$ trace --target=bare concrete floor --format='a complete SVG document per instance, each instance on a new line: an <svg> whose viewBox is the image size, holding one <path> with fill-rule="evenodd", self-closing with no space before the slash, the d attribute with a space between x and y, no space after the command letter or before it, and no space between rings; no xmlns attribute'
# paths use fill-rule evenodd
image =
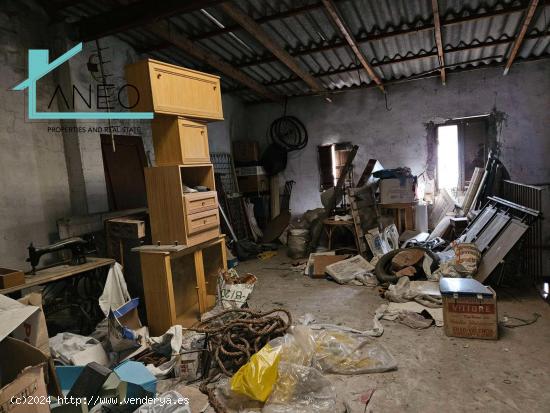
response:
<svg viewBox="0 0 550 413"><path fill-rule="evenodd" d="M338 391L339 398L356 397L370 389L376 389L366 411L375 412L550 412L550 312L550 307L530 289L523 291L502 287L497 289L499 318L506 315L529 319L535 311L543 316L534 324L513 329L500 327L500 340L494 341L452 338L445 336L442 328L433 327L417 331L393 321L382 321L385 329L383 336L375 339L384 344L398 361L398 370L393 372L351 376L329 376ZM290 310L295 319L309 312L313 314L318 322L341 324L363 330L371 327L374 311L384 300L378 296L377 290L359 286L342 286L324 279L311 279L291 269L290 260L281 249L277 256L265 261L253 260L241 263L238 267L239 273L251 272L259 278L250 303L251 308L265 310L280 307Z"/></svg>

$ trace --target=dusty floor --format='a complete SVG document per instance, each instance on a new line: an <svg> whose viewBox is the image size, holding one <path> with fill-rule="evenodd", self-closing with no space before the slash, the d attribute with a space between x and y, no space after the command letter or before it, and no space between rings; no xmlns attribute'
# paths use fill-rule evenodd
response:
<svg viewBox="0 0 550 413"><path fill-rule="evenodd" d="M384 344L398 361L398 371L354 376L330 376L338 392L339 398L354 397L371 389L376 389L366 411L375 412L455 412L476 411L499 412L550 412L550 307L531 290L521 291L515 289L502 287L497 289L499 318L507 315L528 319L535 312L543 315L535 324L514 329L500 328L500 340L492 341L452 338L445 336L442 328L433 327L417 331L393 321L382 321L385 329L383 336L375 339ZM342 286L324 279L312 279L290 269L290 259L280 250L277 256L266 261L254 260L241 263L238 268L239 273L253 272L259 279L250 302L252 308L266 310L281 306L291 311L295 320L306 313L312 313L317 321L342 324L362 330L371 328L374 311L384 300L378 296L377 290L358 286Z"/></svg>

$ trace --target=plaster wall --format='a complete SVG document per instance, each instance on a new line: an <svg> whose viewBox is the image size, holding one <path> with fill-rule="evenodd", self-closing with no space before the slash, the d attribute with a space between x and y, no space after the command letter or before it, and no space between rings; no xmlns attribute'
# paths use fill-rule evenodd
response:
<svg viewBox="0 0 550 413"><path fill-rule="evenodd" d="M495 108L508 116L501 133L502 159L513 179L524 183L537 184L550 182L550 171L547 160L550 150L548 109L550 105L550 62L546 61L515 64L507 76L502 76L502 68L484 69L448 75L447 86L442 86L439 78L415 81L388 86L388 106L392 110L386 110L383 94L377 89L364 89L331 95L331 104L322 97L295 98L288 101L286 113L297 117L305 124L309 137L308 146L301 151L289 154L288 165L280 181L292 179L297 182L290 202L293 215L320 206L317 146L328 143L349 141L360 146L355 163L355 173L360 174L369 157L377 159L387 168L409 166L416 175L425 171L427 154L425 123L431 121L440 122L448 119L486 114ZM273 120L282 115L282 105L270 103L246 107L247 119L246 138L260 140L264 148L267 144L266 131Z"/></svg>

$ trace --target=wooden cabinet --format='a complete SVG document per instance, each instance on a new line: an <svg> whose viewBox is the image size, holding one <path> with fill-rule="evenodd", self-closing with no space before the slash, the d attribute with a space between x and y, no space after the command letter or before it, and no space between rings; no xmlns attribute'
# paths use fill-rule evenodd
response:
<svg viewBox="0 0 550 413"><path fill-rule="evenodd" d="M178 244L189 246L196 245L219 236L219 221L217 195L215 191L213 169L211 164L191 166L183 165L162 166L146 168L145 173L152 239L153 243L159 243L167 245ZM198 185L208 187L211 191L184 193L184 186L193 188Z"/></svg>
<svg viewBox="0 0 550 413"><path fill-rule="evenodd" d="M225 244L223 236L194 247L172 246L163 247L147 246L136 248L140 254L146 308L149 329L152 336L158 336L165 333L172 325L178 324L188 327L199 321L202 314L208 311L215 305L217 289L217 282L219 271L227 269L227 263Z"/></svg>
<svg viewBox="0 0 550 413"><path fill-rule="evenodd" d="M152 122L152 132L156 163L160 165L203 164L210 162L207 128L206 124L197 122L181 117L157 115Z"/></svg>
<svg viewBox="0 0 550 413"><path fill-rule="evenodd" d="M135 111L146 111L161 114L175 115L208 120L223 120L220 85L220 77L150 59L146 59L130 65L126 66L126 78L130 86L126 88L128 95L128 105Z"/></svg>

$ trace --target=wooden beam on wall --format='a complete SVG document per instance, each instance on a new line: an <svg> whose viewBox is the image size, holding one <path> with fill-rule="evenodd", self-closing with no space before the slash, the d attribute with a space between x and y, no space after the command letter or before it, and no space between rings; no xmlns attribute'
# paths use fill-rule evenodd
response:
<svg viewBox="0 0 550 413"><path fill-rule="evenodd" d="M336 7L336 6L332 0L322 0L322 2L329 17L330 17L341 33L370 78L376 83L381 91L385 91L382 80L376 73L361 50L352 33L348 26L342 18Z"/></svg>
<svg viewBox="0 0 550 413"><path fill-rule="evenodd" d="M180 49L187 54L200 61L205 63L218 70L223 74L235 80L269 100L276 101L283 99L259 83L243 72L199 46L182 34L176 31L166 22L158 22L147 26L147 29L164 40L169 42Z"/></svg>
<svg viewBox="0 0 550 413"><path fill-rule="evenodd" d="M73 24L77 31L79 40L84 41L89 41L150 23L156 20L167 18L173 15L191 12L206 7L213 6L224 0L165 0L161 1L151 0L142 0L128 5L123 5L111 10L89 17L83 19Z"/></svg>
<svg viewBox="0 0 550 413"><path fill-rule="evenodd" d="M305 69L281 46L253 19L246 14L239 6L230 2L225 2L219 7L260 43L270 51L284 64L293 72L303 80L310 88L313 92L321 92L325 90L322 84L316 79Z"/></svg>
<svg viewBox="0 0 550 413"><path fill-rule="evenodd" d="M432 6L434 25L434 33L437 49L438 56L440 67L440 74L443 86L446 82L445 62L443 44L441 30L441 25L439 11L438 0L432 0Z"/></svg>
<svg viewBox="0 0 550 413"><path fill-rule="evenodd" d="M531 0L525 14L519 33L518 33L514 42L512 45L508 59L506 63L505 68L503 74L507 75L513 63L522 44L527 31L535 12L539 0Z"/></svg>

